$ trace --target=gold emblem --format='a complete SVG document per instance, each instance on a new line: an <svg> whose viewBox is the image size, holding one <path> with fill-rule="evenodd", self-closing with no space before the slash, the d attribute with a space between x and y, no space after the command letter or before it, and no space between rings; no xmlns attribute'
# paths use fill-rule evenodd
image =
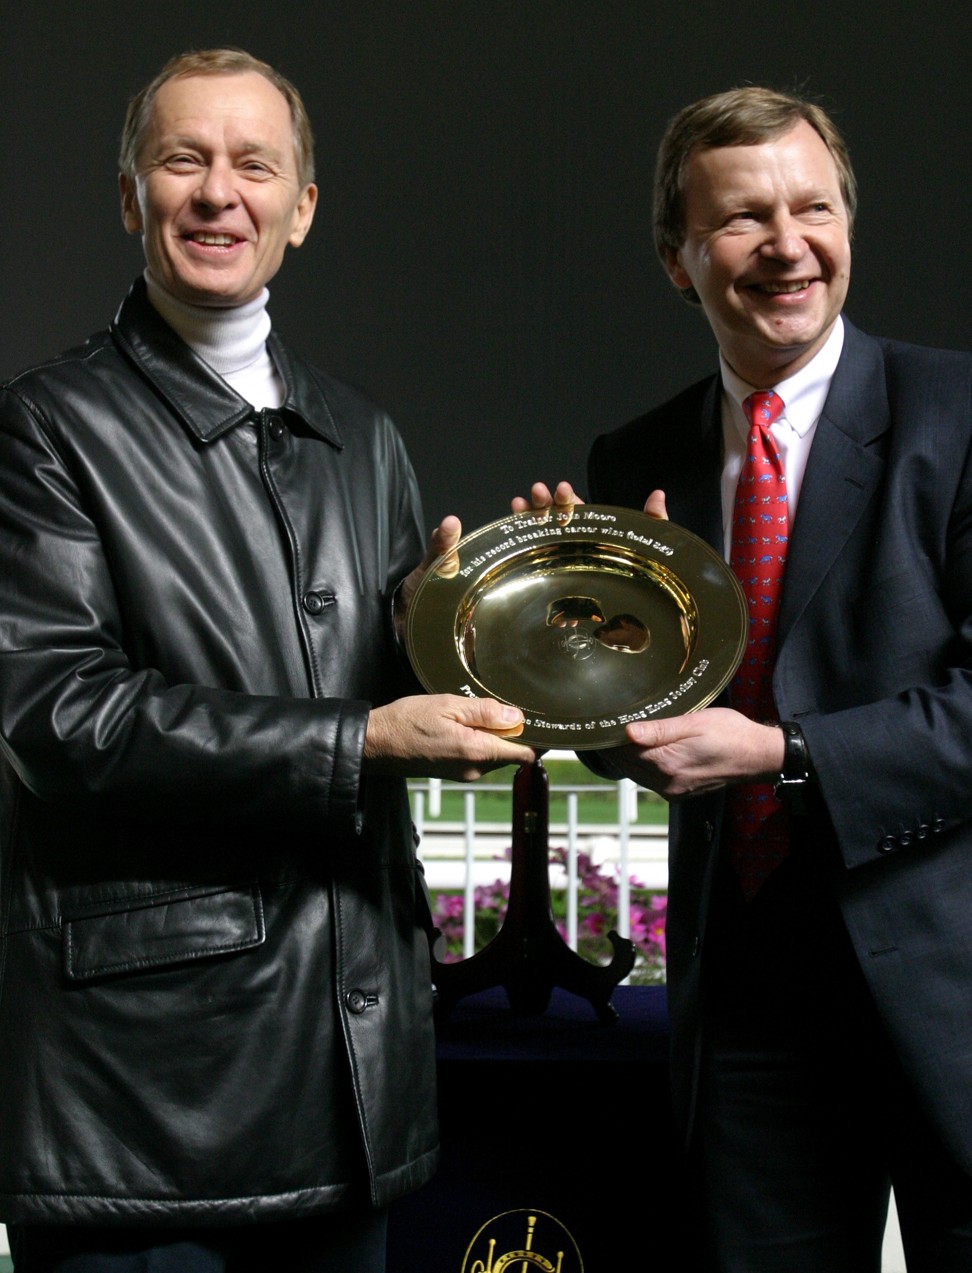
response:
<svg viewBox="0 0 972 1273"><path fill-rule="evenodd" d="M583 1261L576 1243L567 1228L552 1215L537 1209L520 1209L499 1214L485 1223L476 1234L466 1251L461 1273L530 1273L533 1269L544 1273L583 1273Z"/></svg>

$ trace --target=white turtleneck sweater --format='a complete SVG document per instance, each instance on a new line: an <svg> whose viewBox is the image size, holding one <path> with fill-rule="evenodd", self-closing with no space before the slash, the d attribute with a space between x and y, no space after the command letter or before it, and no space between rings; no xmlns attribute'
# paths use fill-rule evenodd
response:
<svg viewBox="0 0 972 1273"><path fill-rule="evenodd" d="M265 287L255 299L242 305L225 308L190 305L178 299L160 286L146 269L145 276L150 303L186 344L241 396L257 409L280 407L284 397L284 386L267 349L267 339L272 326L267 307L269 292Z"/></svg>

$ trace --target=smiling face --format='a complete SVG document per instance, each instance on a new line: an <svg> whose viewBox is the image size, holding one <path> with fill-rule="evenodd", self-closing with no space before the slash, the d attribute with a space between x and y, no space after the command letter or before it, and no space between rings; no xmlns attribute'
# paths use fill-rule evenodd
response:
<svg viewBox="0 0 972 1273"><path fill-rule="evenodd" d="M824 344L844 304L850 277L849 221L835 163L821 136L803 119L787 133L761 144L699 149L691 152L685 168L685 238L679 250L666 254L667 271L677 287L695 289L724 356L740 377L757 387L770 387L805 365Z"/></svg>
<svg viewBox="0 0 972 1273"><path fill-rule="evenodd" d="M280 91L259 73L200 75L168 79L157 91L138 160L136 180L120 176L123 219L128 231L142 236L147 265L155 280L179 299L192 304L231 307L255 298L277 271L287 246L300 246L310 226L316 202L316 186L299 184L290 108Z"/></svg>

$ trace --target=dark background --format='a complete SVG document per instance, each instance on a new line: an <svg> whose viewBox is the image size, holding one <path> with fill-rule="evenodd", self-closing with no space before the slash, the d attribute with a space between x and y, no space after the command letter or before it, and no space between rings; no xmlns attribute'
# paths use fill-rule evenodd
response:
<svg viewBox="0 0 972 1273"><path fill-rule="evenodd" d="M970 5L952 0L655 3L647 0L360 0L135 3L131 0L4 0L0 52L0 377L45 357L103 326L141 265L139 245L122 232L115 183L117 139L126 100L176 51L219 44L240 45L289 74L304 94L316 131L321 198L313 234L271 285L271 313L283 335L322 366L363 386L394 415L409 445L424 493L428 524L453 510L472 527L504 514L509 497L537 479L571 478L583 492L586 450L594 434L622 422L711 369L715 352L702 317L678 298L654 258L648 223L653 156L667 119L690 99L747 81L805 90L832 111L849 142L862 188L849 316L868 330L936 345L968 348L970 323Z"/></svg>

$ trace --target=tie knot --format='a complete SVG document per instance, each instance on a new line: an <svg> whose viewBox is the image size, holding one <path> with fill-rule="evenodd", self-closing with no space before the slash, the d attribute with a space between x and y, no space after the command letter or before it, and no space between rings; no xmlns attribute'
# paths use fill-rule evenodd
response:
<svg viewBox="0 0 972 1273"><path fill-rule="evenodd" d="M749 395L743 402L743 410L750 425L756 424L765 429L769 429L782 413L784 409L784 402L775 391L758 391Z"/></svg>

